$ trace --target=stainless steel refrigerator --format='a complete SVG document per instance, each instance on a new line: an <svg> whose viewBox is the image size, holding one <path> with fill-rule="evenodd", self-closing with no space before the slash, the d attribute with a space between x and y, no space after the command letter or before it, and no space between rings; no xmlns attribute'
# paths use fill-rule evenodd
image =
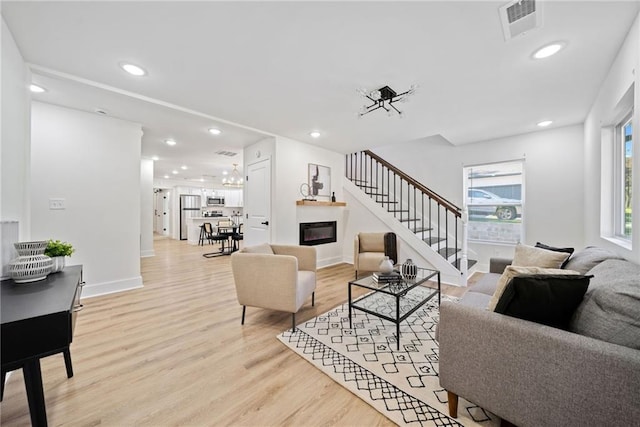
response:
<svg viewBox="0 0 640 427"><path fill-rule="evenodd" d="M187 229L187 218L196 217L201 215L201 197L198 195L180 195L180 240L187 240L188 236Z"/></svg>

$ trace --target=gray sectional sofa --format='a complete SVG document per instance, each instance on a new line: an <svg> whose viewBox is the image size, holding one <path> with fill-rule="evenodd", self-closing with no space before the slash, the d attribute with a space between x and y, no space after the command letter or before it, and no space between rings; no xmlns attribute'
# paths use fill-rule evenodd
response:
<svg viewBox="0 0 640 427"><path fill-rule="evenodd" d="M589 247L574 254L564 268L593 276L583 300L574 313L567 331L485 310L501 274L509 260L491 260L491 270L456 303L442 301L438 337L440 348L440 384L449 392L450 410L456 410L457 395L520 427L567 426L640 426L640 265L624 260L612 253L599 248Z"/></svg>

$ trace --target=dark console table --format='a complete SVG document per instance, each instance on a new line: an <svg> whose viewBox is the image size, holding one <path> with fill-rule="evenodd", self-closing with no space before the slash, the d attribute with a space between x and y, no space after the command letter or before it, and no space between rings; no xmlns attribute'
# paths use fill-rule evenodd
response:
<svg viewBox="0 0 640 427"><path fill-rule="evenodd" d="M46 426L47 422L40 364L40 358L63 352L68 377L73 376L69 347L72 341L77 312L81 310L80 298L83 284L82 277L82 266L67 266L63 271L49 275L46 279L28 284L16 284L11 280L3 280L0 285L1 296L1 344L2 394L4 390L4 379L7 372L22 368L23 372L29 407L32 426Z"/></svg>

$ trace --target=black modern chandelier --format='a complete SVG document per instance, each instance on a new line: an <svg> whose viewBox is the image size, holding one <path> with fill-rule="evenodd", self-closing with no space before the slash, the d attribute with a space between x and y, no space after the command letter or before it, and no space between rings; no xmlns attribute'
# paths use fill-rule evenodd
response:
<svg viewBox="0 0 640 427"><path fill-rule="evenodd" d="M405 102L410 95L414 94L417 89L417 85L412 85L409 90L406 91L399 94L388 86L368 92L362 89L358 90L361 95L371 101L372 105L365 105L359 113L359 117L361 117L376 110L381 109L385 110L390 116L396 113L401 117L403 113L393 104L400 102Z"/></svg>

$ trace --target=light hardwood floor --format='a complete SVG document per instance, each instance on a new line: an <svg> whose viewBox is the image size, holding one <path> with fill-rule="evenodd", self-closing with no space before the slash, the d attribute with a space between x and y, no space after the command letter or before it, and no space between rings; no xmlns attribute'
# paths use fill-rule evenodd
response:
<svg viewBox="0 0 640 427"><path fill-rule="evenodd" d="M201 253L211 251L211 247L190 246L184 242L161 238L155 240L155 257L141 259L144 288L132 291L83 300L84 310L80 313L71 350L75 376L67 380L62 355L55 355L41 361L49 425L92 426L281 426L385 426L394 424L287 348L275 338L277 334L291 327L291 314L248 307L245 325L240 325L241 308L237 303L230 266L230 257L204 258ZM297 315L297 321L301 322L330 310L347 299L346 282L353 278L353 267L347 263L319 270L315 307L308 301ZM22 371L14 371L7 384L0 419L2 426L21 426L30 424ZM443 287L445 293L459 296L465 291L461 288Z"/></svg>

